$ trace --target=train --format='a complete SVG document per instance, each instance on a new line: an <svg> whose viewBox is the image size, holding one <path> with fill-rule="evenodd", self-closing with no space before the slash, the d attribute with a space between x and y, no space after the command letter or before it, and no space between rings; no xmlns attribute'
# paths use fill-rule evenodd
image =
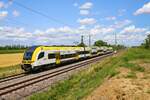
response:
<svg viewBox="0 0 150 100"><path fill-rule="evenodd" d="M54 46L33 46L29 48L24 52L24 53L22 62L21 67L24 71L29 72L44 68L46 66L52 66L59 65L65 62L74 61L82 59L86 59L92 57L100 55L102 55L113 52L113 51L112 47L98 47L94 46L90 47L74 47L62 46L58 47Z"/></svg>

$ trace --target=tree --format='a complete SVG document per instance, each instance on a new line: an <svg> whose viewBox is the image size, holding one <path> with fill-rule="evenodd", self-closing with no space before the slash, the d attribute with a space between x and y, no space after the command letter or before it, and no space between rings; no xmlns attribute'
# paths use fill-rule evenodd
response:
<svg viewBox="0 0 150 100"><path fill-rule="evenodd" d="M80 43L76 46L82 47L86 47L87 46L83 43Z"/></svg>
<svg viewBox="0 0 150 100"><path fill-rule="evenodd" d="M95 42L94 45L95 46L99 46L97 47L103 46L107 46L108 45L107 42L101 41L103 40L99 40Z"/></svg>
<svg viewBox="0 0 150 100"><path fill-rule="evenodd" d="M145 42L140 45L143 46L148 49L149 47L150 49L150 33L145 40Z"/></svg>
<svg viewBox="0 0 150 100"><path fill-rule="evenodd" d="M120 44L116 45L111 45L114 49L115 50L125 49L126 47L123 45L118 45Z"/></svg>

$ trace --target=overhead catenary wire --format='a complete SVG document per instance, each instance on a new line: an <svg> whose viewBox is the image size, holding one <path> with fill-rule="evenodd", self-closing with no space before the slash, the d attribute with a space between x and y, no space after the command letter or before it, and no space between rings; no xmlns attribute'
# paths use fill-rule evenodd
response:
<svg viewBox="0 0 150 100"><path fill-rule="evenodd" d="M27 10L39 15L44 17L45 18L46 18L55 22L59 24L71 26L74 26L69 24L68 24L55 18L44 13L37 10L31 8L16 1L12 0L10 0L14 2L13 3L17 5L18 6L19 6Z"/></svg>
<svg viewBox="0 0 150 100"><path fill-rule="evenodd" d="M8 16L0 23L0 25L4 25L8 26L8 24L6 23L2 23L6 21L7 22L9 22L9 24L14 24L14 25L19 26L15 24L17 24L19 23L19 25L25 25L25 26L29 27L33 26L31 27L38 27L34 25L32 25L30 24L22 21L16 20ZM12 2L14 0L9 0L7 1Z"/></svg>

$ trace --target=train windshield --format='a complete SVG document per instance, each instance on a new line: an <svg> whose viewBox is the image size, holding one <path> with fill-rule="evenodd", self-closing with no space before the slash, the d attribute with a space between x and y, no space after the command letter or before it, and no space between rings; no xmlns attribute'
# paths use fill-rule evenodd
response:
<svg viewBox="0 0 150 100"><path fill-rule="evenodd" d="M32 46L34 47L31 47L27 50L25 51L23 59L26 60L31 60L34 50L38 47L36 46Z"/></svg>

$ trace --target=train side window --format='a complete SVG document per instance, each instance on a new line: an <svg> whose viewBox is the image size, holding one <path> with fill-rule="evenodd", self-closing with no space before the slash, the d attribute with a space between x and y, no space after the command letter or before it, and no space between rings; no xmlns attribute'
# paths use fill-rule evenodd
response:
<svg viewBox="0 0 150 100"><path fill-rule="evenodd" d="M48 54L48 59L52 59L56 57L56 55L54 54Z"/></svg>
<svg viewBox="0 0 150 100"><path fill-rule="evenodd" d="M89 54L91 52L87 51L80 51L77 53L82 54Z"/></svg>
<svg viewBox="0 0 150 100"><path fill-rule="evenodd" d="M69 58L77 56L77 54L75 53L73 54L69 54L61 55L61 59Z"/></svg>
<svg viewBox="0 0 150 100"><path fill-rule="evenodd" d="M38 59L40 59L44 57L44 52L41 52L38 57Z"/></svg>

